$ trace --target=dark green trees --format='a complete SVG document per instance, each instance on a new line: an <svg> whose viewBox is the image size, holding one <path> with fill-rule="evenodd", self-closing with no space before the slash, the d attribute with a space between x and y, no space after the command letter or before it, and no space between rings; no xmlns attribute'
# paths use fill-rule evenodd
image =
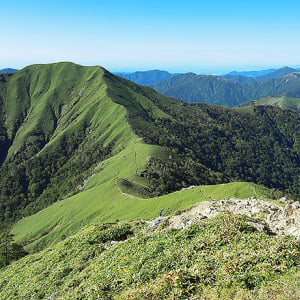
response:
<svg viewBox="0 0 300 300"><path fill-rule="evenodd" d="M13 239L13 235L9 233L9 231L5 230L7 231L3 231L0 235L0 268L6 266L12 261L16 260L26 255L27 253L24 249L22 245L14 242Z"/></svg>

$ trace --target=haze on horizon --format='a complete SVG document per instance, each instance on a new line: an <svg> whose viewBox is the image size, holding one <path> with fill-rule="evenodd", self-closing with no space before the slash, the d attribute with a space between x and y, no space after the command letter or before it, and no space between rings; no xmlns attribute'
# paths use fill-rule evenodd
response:
<svg viewBox="0 0 300 300"><path fill-rule="evenodd" d="M300 43L299 37L300 20L298 16L300 5L298 0L275 1L265 0L242 1L236 0L225 1L221 0L204 1L194 0L154 0L150 1L124 0L99 1L95 0L77 1L58 1L16 0L1 3L0 18L2 22L1 30L0 69L6 67L21 68L30 64L69 61L85 65L100 65L112 71L131 71L153 69L163 69L172 72L220 73L235 70L254 70L286 66L300 66Z"/></svg>

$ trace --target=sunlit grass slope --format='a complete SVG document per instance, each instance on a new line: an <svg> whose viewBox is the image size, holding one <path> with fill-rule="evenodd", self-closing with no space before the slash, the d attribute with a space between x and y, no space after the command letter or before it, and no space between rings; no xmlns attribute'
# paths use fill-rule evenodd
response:
<svg viewBox="0 0 300 300"><path fill-rule="evenodd" d="M185 209L192 205L205 200L218 200L232 197L245 198L253 196L260 197L270 197L269 190L260 186L251 183L239 182L218 185L193 187L159 197L145 199L124 193L121 189L115 182L116 178L130 175L128 169L132 168L131 170L134 174L134 157L130 157L130 151L125 159L126 151L122 151L117 156L106 161L102 164L107 166L101 172L91 178L90 184L91 188L72 197L58 202L32 216L23 219L16 224L13 228L12 233L16 235L17 240L27 239L32 244L28 247L31 248L38 243L42 245L49 242L55 242L78 231L80 227L85 224L101 222L114 222L117 220L127 220L150 219L157 217L161 209L168 210L168 214L171 214L178 210Z"/></svg>
<svg viewBox="0 0 300 300"><path fill-rule="evenodd" d="M38 65L30 66L14 74L5 86L4 105L4 109L7 114L5 124L8 130L8 134L11 139L13 138L13 143L9 151L7 159L16 153L24 144L29 143L26 139L30 136L32 132L42 132L45 137L45 141L48 142L56 137L56 133L65 134L65 130L71 131L80 128L80 123L93 119L93 112L105 95L105 85L100 82L103 74L103 69L99 67L84 67L70 63L56 63L58 64Z"/></svg>
<svg viewBox="0 0 300 300"><path fill-rule="evenodd" d="M108 157L113 156L124 150L123 155L128 155L133 158L131 166L125 165L127 160L116 158L124 177L132 176L131 181L135 180L134 176L144 168L148 156L153 156L159 147L134 144L138 139L127 122L126 108L114 102L107 94L107 86L103 80L104 71L100 66L90 67L84 67L71 63L58 63L46 65L35 65L27 67L11 76L1 77L0 88L0 101L1 111L6 112L1 115L0 142L4 141L4 146L0 150L1 158L5 158L3 166L10 171L3 171L3 183L6 179L10 185L1 185L9 189L9 195L14 193L19 196L18 200L12 198L8 200L4 193L1 198L2 209L1 216L13 219L12 214L27 215L40 209L64 197L78 192L78 184L84 188L87 178L101 171L101 162ZM112 171L114 166L108 166L104 176L97 176L88 182L89 187L103 183L107 178L114 179L116 171ZM140 153L140 157L135 154L134 145ZM93 161L89 162L92 157Z"/></svg>
<svg viewBox="0 0 300 300"><path fill-rule="evenodd" d="M300 98L295 98L284 96L280 97L264 97L259 99L246 102L240 105L240 107L242 107L254 105L273 105L278 106L282 108L288 108L300 112Z"/></svg>
<svg viewBox="0 0 300 300"><path fill-rule="evenodd" d="M300 252L299 245L292 237L272 236L264 232L259 232L249 223L250 219L245 217L229 215L219 215L219 216L196 223L182 230L173 229L155 232L147 230L147 225L143 221L91 225L84 227L76 234L37 253L29 255L0 270L0 299L51 299L93 299L229 299L299 299L299 258Z"/></svg>

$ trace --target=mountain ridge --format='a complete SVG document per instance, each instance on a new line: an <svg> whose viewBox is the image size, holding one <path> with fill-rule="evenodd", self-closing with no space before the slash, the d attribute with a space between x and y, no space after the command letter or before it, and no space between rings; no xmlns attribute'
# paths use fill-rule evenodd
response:
<svg viewBox="0 0 300 300"><path fill-rule="evenodd" d="M287 67L283 67L279 69L276 69L263 75L257 76L245 76L240 74L236 74L230 75L230 73L222 76L220 77L224 78L241 83L245 83L262 82L268 81L268 80L281 78L291 73L298 72L300 71L298 70L293 68Z"/></svg>
<svg viewBox="0 0 300 300"><path fill-rule="evenodd" d="M299 72L295 72L287 74L283 77L262 82L241 83L232 81L228 79L210 75L197 75L192 73L188 73L175 76L167 80L155 84L149 85L151 87L167 96L178 98L189 103L198 102L221 105L232 107L247 101L256 99L267 96L286 96L295 98L300 96L300 81L298 76Z"/></svg>
<svg viewBox="0 0 300 300"><path fill-rule="evenodd" d="M145 85L147 85L171 78L177 74L172 74L166 71L158 70L149 70L147 71L138 71L131 73L114 73L117 75L124 78L132 81L138 84Z"/></svg>
<svg viewBox="0 0 300 300"><path fill-rule="evenodd" d="M262 76L275 71L279 69L272 68L270 69L254 71L234 71L230 72L227 74L225 75L240 75L248 77L257 77Z"/></svg>

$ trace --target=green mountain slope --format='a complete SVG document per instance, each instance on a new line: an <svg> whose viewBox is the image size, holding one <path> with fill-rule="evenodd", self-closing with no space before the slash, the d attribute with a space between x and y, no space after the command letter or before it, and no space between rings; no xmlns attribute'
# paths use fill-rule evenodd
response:
<svg viewBox="0 0 300 300"><path fill-rule="evenodd" d="M284 96L280 97L266 97L255 100L251 100L251 101L240 104L239 107L243 107L255 105L273 105L278 106L283 108L287 108L300 112L300 98L292 98Z"/></svg>
<svg viewBox="0 0 300 300"><path fill-rule="evenodd" d="M116 154L127 147L133 152L133 143L137 138L132 131L126 120L126 111L124 107L116 104L108 97L106 92L107 88L102 79L104 72L100 67L83 67L68 63L29 66L11 76L3 74L0 87L1 111L1 157L3 162L1 168L0 210L2 223L39 210L48 205L66 196L80 191L80 185L84 184L84 180L93 175L93 169L108 157Z"/></svg>
<svg viewBox="0 0 300 300"><path fill-rule="evenodd" d="M0 87L1 107L1 155L2 159L0 188L1 220L2 225L41 210L53 203L58 202L34 217L21 220L14 230L21 240L27 236L29 244L45 238L45 242L77 230L81 223L88 223L92 221L113 221L118 218L154 217L161 208L177 209L187 204L169 203L172 197L163 204L147 199L194 185L218 184L233 181L248 181L283 190L296 196L300 194L300 166L299 114L273 107L262 107L231 109L203 104L187 104L175 99L168 98L147 87L143 87L116 76L99 67L84 67L69 63L56 64L31 66L11 75L2 75ZM139 201L148 201L145 205Z"/></svg>
<svg viewBox="0 0 300 300"><path fill-rule="evenodd" d="M0 299L31 299L44 298L71 299L82 298L127 299L160 298L213 297L221 295L259 299L279 289L283 296L297 292L299 273L297 269L299 257L299 245L291 238L271 236L264 232L258 232L244 217L221 216L198 223L182 231L174 229L155 232L148 231L146 221L163 213L173 214L203 200L219 200L225 198L272 197L273 193L262 185L300 196L300 118L298 113L273 106L257 106L232 109L200 103L189 104L161 95L150 88L141 86L112 74L100 67L84 67L69 63L30 66L11 75L5 74L0 76L0 152L1 156L0 179L0 214L2 227L18 219L12 228L16 241L22 243L31 254L0 269Z"/></svg>
<svg viewBox="0 0 300 300"><path fill-rule="evenodd" d="M188 207L201 201L214 199L218 200L235 197L241 198L254 197L264 197L271 198L272 196L269 190L253 183L237 182L219 185L213 185L199 186L192 188L179 191L158 197L146 199L130 194L121 186L117 186L114 180L109 181L103 184L99 183L100 172L98 178L94 178L89 183L87 189L79 194L57 202L34 215L24 218L15 224L12 229L12 232L15 236L16 241L21 242L26 245L26 249L31 251L43 248L50 244L55 243L77 232L84 224L114 222L117 220L132 220L149 219L157 217L162 209L170 214ZM115 158L115 164L110 165L118 172L123 167L119 165L120 160L124 153L120 156ZM106 176L107 172L104 170L102 176ZM96 182L99 184L91 188ZM128 165L128 159L124 164Z"/></svg>
<svg viewBox="0 0 300 300"><path fill-rule="evenodd" d="M299 152L299 114L291 111L286 111L273 107L232 110L222 107L208 105L199 103L187 105L175 99L168 99L146 87L140 87L123 80L116 82L116 78L107 74L104 79L109 87L115 86L113 90L108 89L109 95L127 108L129 123L136 133L144 138L145 143L155 144L167 148L170 154L168 159L159 160L151 159L143 176L148 179L158 192L168 192L193 184L213 183L225 182L229 179L251 181L271 187L282 188L288 190L296 195L299 183ZM129 88L139 93L130 98L135 100L135 106L128 102L121 92Z"/></svg>
<svg viewBox="0 0 300 300"><path fill-rule="evenodd" d="M150 85L151 87L167 96L179 98L189 103L194 102L205 102L205 103L222 105L232 107L247 101L256 99L267 96L281 97L279 96L300 97L300 73L294 72L283 77L266 81L260 82L241 83L232 81L227 79L215 76L196 75L192 73L182 74L158 83Z"/></svg>

